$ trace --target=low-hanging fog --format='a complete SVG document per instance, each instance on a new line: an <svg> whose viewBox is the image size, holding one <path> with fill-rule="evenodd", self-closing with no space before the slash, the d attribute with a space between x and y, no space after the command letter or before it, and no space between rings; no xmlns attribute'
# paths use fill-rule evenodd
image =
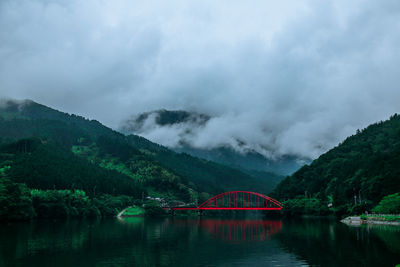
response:
<svg viewBox="0 0 400 267"><path fill-rule="evenodd" d="M396 0L314 1L207 1L56 0L1 0L0 5L0 97L33 100L67 112L79 114L99 121L114 128L131 115L158 109L186 110L209 115L211 119L204 126L193 129L186 141L199 148L211 148L223 145L230 145L239 149L238 140L248 147L271 157L286 155L314 158L335 145L357 130L400 111L400 2ZM172 127L150 127L144 136L168 146L174 146L187 125L176 125Z"/></svg>

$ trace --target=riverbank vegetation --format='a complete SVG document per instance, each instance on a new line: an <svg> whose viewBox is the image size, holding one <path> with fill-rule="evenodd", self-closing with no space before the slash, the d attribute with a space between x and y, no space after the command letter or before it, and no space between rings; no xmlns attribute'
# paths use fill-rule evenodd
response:
<svg viewBox="0 0 400 267"><path fill-rule="evenodd" d="M395 193L384 197L383 198L376 207L374 207L372 211L375 213L382 214L400 214L400 195L399 193Z"/></svg>
<svg viewBox="0 0 400 267"><path fill-rule="evenodd" d="M400 222L400 215L396 215L380 214L371 214L365 215L367 214L362 214L360 217L360 219L364 220L379 221L397 222Z"/></svg>
<svg viewBox="0 0 400 267"><path fill-rule="evenodd" d="M400 222L400 193L396 193L383 197L379 204L372 209L373 214L361 214L360 219L364 220L377 221L396 222Z"/></svg>
<svg viewBox="0 0 400 267"><path fill-rule="evenodd" d="M144 208L136 206L134 206L127 208L123 213L122 215L125 216L141 216L145 215L145 211Z"/></svg>
<svg viewBox="0 0 400 267"><path fill-rule="evenodd" d="M132 197L122 195L116 196L105 194L90 197L82 190L48 190L30 189L24 184L14 182L4 177L0 179L0 220L28 220L36 218L49 218L53 219L74 218L106 217L115 216L119 211L133 203Z"/></svg>
<svg viewBox="0 0 400 267"><path fill-rule="evenodd" d="M290 216L313 215L323 216L328 215L332 212L327 206L324 202L317 198L306 198L303 196L298 196L298 197L291 199L282 202L284 208L283 210L286 216Z"/></svg>

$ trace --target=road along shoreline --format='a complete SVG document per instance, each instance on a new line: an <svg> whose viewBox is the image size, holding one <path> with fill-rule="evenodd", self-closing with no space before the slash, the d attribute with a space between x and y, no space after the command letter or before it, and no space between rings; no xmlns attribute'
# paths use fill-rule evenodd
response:
<svg viewBox="0 0 400 267"><path fill-rule="evenodd" d="M371 218L363 219L359 216L350 216L343 219L340 221L348 225L360 225L364 224L381 225L391 225L400 226L400 222L398 221L390 221L374 219Z"/></svg>

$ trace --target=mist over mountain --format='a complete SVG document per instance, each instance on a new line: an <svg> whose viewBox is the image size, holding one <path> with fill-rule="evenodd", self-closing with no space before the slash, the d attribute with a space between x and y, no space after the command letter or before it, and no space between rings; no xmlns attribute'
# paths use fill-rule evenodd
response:
<svg viewBox="0 0 400 267"><path fill-rule="evenodd" d="M206 114L181 110L170 110L162 109L139 114L132 116L121 123L119 130L126 134L138 134L152 141L166 146L178 152L183 152L195 156L237 168L272 172L283 175L289 175L311 160L292 155L285 155L278 157L272 157L271 153L266 145L260 144L250 144L245 141L238 138L227 137L216 142L210 143L200 143L196 141L201 138L205 138L205 131L214 118Z"/></svg>
<svg viewBox="0 0 400 267"><path fill-rule="evenodd" d="M208 115L180 110L172 111L163 109L142 113L135 116L132 116L123 122L119 128L121 132L129 134L138 134L149 137L151 139L155 142L171 147L177 147L186 143L189 143L191 138L199 128L203 128L210 118Z"/></svg>

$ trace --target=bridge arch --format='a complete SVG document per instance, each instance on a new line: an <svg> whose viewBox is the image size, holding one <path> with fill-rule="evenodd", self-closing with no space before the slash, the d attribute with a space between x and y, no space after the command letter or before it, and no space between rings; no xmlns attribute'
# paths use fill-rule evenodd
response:
<svg viewBox="0 0 400 267"><path fill-rule="evenodd" d="M254 192L248 191L232 191L228 192L225 192L212 197L201 204L195 209L202 210L282 210L282 204L276 200L272 198L262 194Z"/></svg>

